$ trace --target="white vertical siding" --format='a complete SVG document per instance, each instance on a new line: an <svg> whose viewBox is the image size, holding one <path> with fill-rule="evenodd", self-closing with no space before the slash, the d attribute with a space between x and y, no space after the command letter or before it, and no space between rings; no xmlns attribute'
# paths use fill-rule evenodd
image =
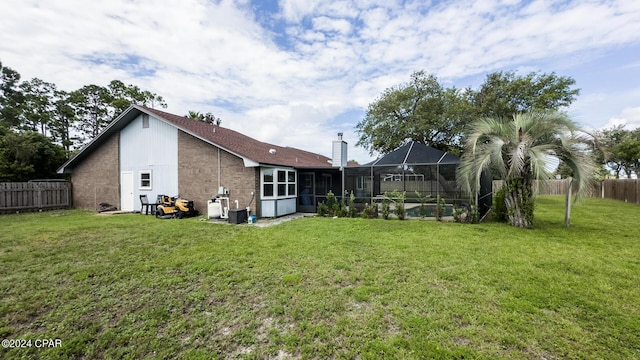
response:
<svg viewBox="0 0 640 360"><path fill-rule="evenodd" d="M261 202L261 206L260 210L261 210L260 216L263 217L276 217L276 200L262 200Z"/></svg>
<svg viewBox="0 0 640 360"><path fill-rule="evenodd" d="M142 114L122 129L120 135L120 171L132 171L134 175L134 191L135 209L139 207L139 195L146 194L150 201L155 201L157 194L178 195L178 150L177 129L149 115L149 128L143 128ZM151 171L152 189L140 189L140 172Z"/></svg>
<svg viewBox="0 0 640 360"><path fill-rule="evenodd" d="M290 198L288 199L279 199L277 202L277 208L278 216L280 216L295 213L296 211L296 198Z"/></svg>
<svg viewBox="0 0 640 360"><path fill-rule="evenodd" d="M286 198L288 199L261 200L261 217L277 217L295 213L296 211L296 198Z"/></svg>

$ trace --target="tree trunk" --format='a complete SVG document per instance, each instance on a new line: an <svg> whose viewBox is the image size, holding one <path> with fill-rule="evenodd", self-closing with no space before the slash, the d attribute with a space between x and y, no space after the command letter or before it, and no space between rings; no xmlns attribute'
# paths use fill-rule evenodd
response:
<svg viewBox="0 0 640 360"><path fill-rule="evenodd" d="M565 228L570 226L571 206L572 186L572 184L573 180L570 176L568 179L569 182L566 196L565 205L565 219L564 224Z"/></svg>
<svg viewBox="0 0 640 360"><path fill-rule="evenodd" d="M511 178L505 180L506 191L505 194L505 203L507 210L507 215L509 222L512 226L523 228L528 228L532 227L534 203L532 187L532 182L524 178Z"/></svg>

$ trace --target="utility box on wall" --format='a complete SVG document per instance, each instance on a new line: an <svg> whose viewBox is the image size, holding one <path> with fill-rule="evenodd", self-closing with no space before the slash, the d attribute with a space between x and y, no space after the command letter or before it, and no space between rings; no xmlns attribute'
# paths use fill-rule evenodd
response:
<svg viewBox="0 0 640 360"><path fill-rule="evenodd" d="M343 168L347 166L347 144L342 138L344 133L338 133L338 140L333 141L332 152L332 166L335 167L343 167Z"/></svg>

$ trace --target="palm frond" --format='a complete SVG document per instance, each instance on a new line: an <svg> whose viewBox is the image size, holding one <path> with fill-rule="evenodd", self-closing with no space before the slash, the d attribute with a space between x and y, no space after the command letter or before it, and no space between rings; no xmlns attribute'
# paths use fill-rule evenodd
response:
<svg viewBox="0 0 640 360"><path fill-rule="evenodd" d="M552 178L552 170L549 165L555 157L566 163L574 172L579 193L587 188L595 168L589 154L584 151L584 144L590 136L581 130L565 113L538 111L514 115L511 119L480 118L471 125L458 171L460 185L464 184L467 189L476 189L479 185L480 176L483 170L490 169L497 171L502 178L511 177L521 177L527 174L536 179L544 180Z"/></svg>

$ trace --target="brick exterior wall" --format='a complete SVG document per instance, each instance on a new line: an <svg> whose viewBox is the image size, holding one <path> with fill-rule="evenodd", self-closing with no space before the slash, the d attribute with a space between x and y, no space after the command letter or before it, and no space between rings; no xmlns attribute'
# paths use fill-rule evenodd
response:
<svg viewBox="0 0 640 360"><path fill-rule="evenodd" d="M193 200L195 208L202 214L207 214L207 201L217 194L219 185L229 189L230 207L235 209L235 200L239 201L240 209L248 206L251 199L251 192L257 193L256 180L259 184L256 174L256 169L245 167L242 159L232 154L217 148L179 130L178 135L178 174L179 194L183 197ZM250 206L254 213L256 208L256 200L254 199ZM218 183L218 175L220 175L220 183ZM220 174L217 173L220 167Z"/></svg>
<svg viewBox="0 0 640 360"><path fill-rule="evenodd" d="M72 178L73 190L72 188L73 206L77 208L93 210L98 210L100 203L105 202L120 208L119 180L119 134L115 134L83 160L73 169Z"/></svg>

